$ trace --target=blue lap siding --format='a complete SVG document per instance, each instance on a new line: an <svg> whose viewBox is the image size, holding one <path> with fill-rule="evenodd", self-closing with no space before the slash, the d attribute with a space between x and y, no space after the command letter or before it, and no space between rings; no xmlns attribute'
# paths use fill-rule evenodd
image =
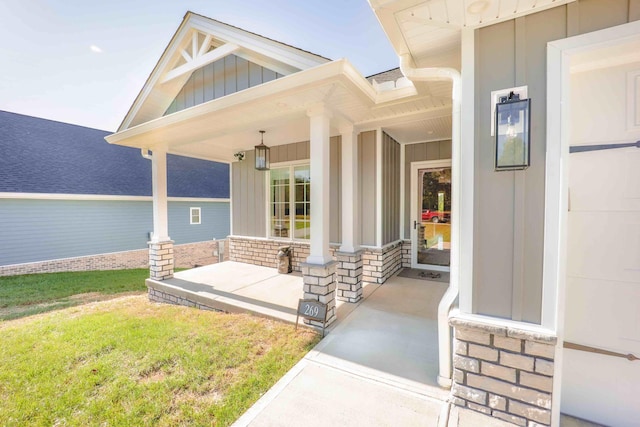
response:
<svg viewBox="0 0 640 427"><path fill-rule="evenodd" d="M110 145L103 139L109 132L7 112L0 111L0 249L0 266L146 248L149 232L153 230L151 192L151 162L141 157L139 149ZM169 201L169 234L176 244L190 243L225 238L230 231L229 164L171 155L167 155L168 197L189 198L193 201ZM201 207L202 224L190 225L190 207ZM94 195L107 196L106 200L78 200L75 195L89 196ZM122 200L121 196L135 196L143 200ZM62 199L52 199L51 195L70 194ZM18 193L28 193L26 198Z"/></svg>

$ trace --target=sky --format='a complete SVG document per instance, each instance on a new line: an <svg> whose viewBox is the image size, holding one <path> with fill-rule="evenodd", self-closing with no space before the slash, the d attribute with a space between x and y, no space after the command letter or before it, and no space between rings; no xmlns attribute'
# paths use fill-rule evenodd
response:
<svg viewBox="0 0 640 427"><path fill-rule="evenodd" d="M398 59L366 0L137 0L0 0L0 109L110 131L116 130L185 15L189 10L332 59L346 58L365 76L397 67Z"/></svg>

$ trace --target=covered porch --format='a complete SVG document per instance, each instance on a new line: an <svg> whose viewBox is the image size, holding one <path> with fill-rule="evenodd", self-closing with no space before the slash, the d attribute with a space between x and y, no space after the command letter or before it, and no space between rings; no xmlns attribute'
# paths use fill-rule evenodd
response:
<svg viewBox="0 0 640 427"><path fill-rule="evenodd" d="M249 304L255 312L293 320L298 298L313 299L327 306L326 324L332 325L345 307L359 303L365 294L365 284L379 286L403 268L413 265L418 208L413 209L410 179L413 163L450 160L450 251L451 285L445 297L419 303L441 305L438 331L445 354L441 355L441 385L451 384L450 332L445 315L456 299L460 241L459 224L459 74L453 69L418 71L409 55L402 56L402 71L395 69L366 79L345 59L332 61L189 12L116 134L106 137L109 143L139 148L143 156L152 162L153 202L153 233L149 243L150 291L174 295L208 309L210 304L229 304L229 310ZM235 278L233 269L218 275L225 266L174 274L173 245L167 226L167 153L231 163L231 234L228 239L229 260L247 264L236 271L247 276ZM267 271L250 273L255 266L273 267L280 246L291 247L293 270L300 274L289 278L271 277ZM262 142L269 147L269 161L257 161L254 148ZM266 292L258 283L274 285ZM312 320L304 320L315 327L321 324Z"/></svg>

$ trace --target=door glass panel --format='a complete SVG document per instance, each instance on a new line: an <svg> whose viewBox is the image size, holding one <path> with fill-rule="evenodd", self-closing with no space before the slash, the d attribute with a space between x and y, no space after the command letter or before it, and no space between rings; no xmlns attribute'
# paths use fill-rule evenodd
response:
<svg viewBox="0 0 640 427"><path fill-rule="evenodd" d="M428 169L419 170L419 205L417 234L418 244L417 263L421 265L450 266L451 220L451 167Z"/></svg>

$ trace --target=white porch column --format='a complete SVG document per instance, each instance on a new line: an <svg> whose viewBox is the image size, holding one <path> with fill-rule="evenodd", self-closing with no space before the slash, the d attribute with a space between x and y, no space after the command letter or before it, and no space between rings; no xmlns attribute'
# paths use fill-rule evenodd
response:
<svg viewBox="0 0 640 427"><path fill-rule="evenodd" d="M153 216L153 235L149 244L149 258L150 278L158 280L173 278L174 268L173 241L169 239L168 230L167 178L167 155L166 150L160 149L154 149L151 157L152 165Z"/></svg>
<svg viewBox="0 0 640 427"><path fill-rule="evenodd" d="M341 130L341 142L342 160L341 169L342 175L341 179L342 193L342 241L340 249L341 252L352 253L358 250L360 245L359 196L357 193L358 183L358 163L357 134L352 125Z"/></svg>
<svg viewBox="0 0 640 427"><path fill-rule="evenodd" d="M310 167L311 189L311 225L310 254L306 262L312 264L323 265L333 260L329 252L330 226L329 216L330 212L330 182L329 178L330 170L330 124L331 112L323 105L318 105L306 112L310 118Z"/></svg>
<svg viewBox="0 0 640 427"><path fill-rule="evenodd" d="M359 250L360 242L360 216L358 186L358 162L357 135L352 125L341 129L342 163L341 167L342 205L342 243L340 249L335 253L338 264L336 269L337 283L337 299L354 303L359 301L362 297L362 273L363 269L362 254Z"/></svg>
<svg viewBox="0 0 640 427"><path fill-rule="evenodd" d="M168 224L167 185L167 153L163 150L154 149L152 156L152 182L153 204L153 231L152 242L160 242L170 240L168 234Z"/></svg>

